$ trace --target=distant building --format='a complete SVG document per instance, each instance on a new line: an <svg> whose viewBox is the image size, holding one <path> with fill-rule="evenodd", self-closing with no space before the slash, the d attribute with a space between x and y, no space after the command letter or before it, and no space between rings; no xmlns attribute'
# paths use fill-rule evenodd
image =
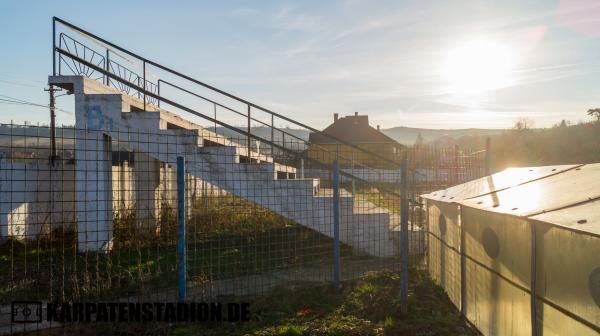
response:
<svg viewBox="0 0 600 336"><path fill-rule="evenodd" d="M359 115L357 111L354 115L339 118L337 113L334 114L334 122L320 133L310 133L309 140L308 158L328 164L331 164L336 156L336 151L339 151L339 162L342 167L349 167L353 165L362 165L374 168L397 168L387 160L399 162L401 153L404 146L400 144L396 141L379 131L379 125L376 129L370 126L367 115ZM377 154L382 157L388 160L380 159L351 146L343 144L327 136L330 136Z"/></svg>

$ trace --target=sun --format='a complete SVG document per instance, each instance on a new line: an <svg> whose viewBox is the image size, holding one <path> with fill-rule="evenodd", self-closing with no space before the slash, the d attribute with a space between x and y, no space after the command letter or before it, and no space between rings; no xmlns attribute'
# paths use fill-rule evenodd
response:
<svg viewBox="0 0 600 336"><path fill-rule="evenodd" d="M514 62L513 52L509 46L491 41L483 40L476 40L457 47L449 52L447 57L444 71L446 79L450 85L449 89L451 93L462 95L465 94L470 94L502 88L512 85L514 81L512 77Z"/></svg>

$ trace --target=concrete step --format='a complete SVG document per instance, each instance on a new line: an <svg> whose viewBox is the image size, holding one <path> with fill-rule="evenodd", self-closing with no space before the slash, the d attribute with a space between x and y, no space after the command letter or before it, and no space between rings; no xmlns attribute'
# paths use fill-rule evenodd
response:
<svg viewBox="0 0 600 336"><path fill-rule="evenodd" d="M258 204L300 224L332 237L333 233L333 191L328 188L321 188L319 179L296 179L296 168L273 162L270 156L249 149L245 146L190 122L162 109L151 112L143 111L122 94L114 94L112 89L100 94L96 86L94 93L82 93L76 102L78 129L77 140L90 138L90 142L78 143L78 155L85 157L77 166L78 174L97 171L97 157L86 159L86 153L97 155L98 145L102 145L103 134L107 134L117 141L120 149L140 152L162 162L174 166L179 155L185 156L187 163L186 170L192 176L249 201ZM393 226L389 212L367 201L357 201L353 195L342 189L340 193L341 231L341 241L367 254L384 257L396 255ZM95 212L83 206L76 211L88 215L87 222L94 223L107 220L100 211ZM98 249L97 245L107 248L109 238L90 235L85 241L98 241L94 246L83 246L82 249ZM94 195L104 192L95 185L82 185L77 188ZM81 235L93 231L93 227L86 227L83 220L79 225Z"/></svg>

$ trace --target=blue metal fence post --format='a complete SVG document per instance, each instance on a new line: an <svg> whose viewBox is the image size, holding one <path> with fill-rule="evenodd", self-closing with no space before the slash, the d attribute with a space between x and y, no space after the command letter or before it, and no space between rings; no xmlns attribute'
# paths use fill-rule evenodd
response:
<svg viewBox="0 0 600 336"><path fill-rule="evenodd" d="M177 252L178 258L178 272L177 276L178 282L178 297L180 302L184 302L186 299L187 286L186 285L186 235L185 212L185 166L184 157L177 157L177 208L178 230Z"/></svg>
<svg viewBox="0 0 600 336"><path fill-rule="evenodd" d="M334 239L334 284L336 289L341 289L340 280L340 272L341 274L340 263L340 209L339 204L340 200L339 187L339 164L337 158L333 162L333 175L332 173L333 181L333 199Z"/></svg>
<svg viewBox="0 0 600 336"><path fill-rule="evenodd" d="M408 239L408 215L409 211L408 196L408 176L407 172L408 164L408 160L405 154L401 162L401 175L400 188L401 196L400 205L401 209L400 226L400 251L401 263L400 294L401 312L406 313L408 309L407 305L408 297L408 256L409 252Z"/></svg>

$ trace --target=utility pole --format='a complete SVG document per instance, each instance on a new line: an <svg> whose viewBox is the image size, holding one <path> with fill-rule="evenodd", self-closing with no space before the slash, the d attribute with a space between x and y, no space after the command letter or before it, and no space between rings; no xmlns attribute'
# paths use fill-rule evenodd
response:
<svg viewBox="0 0 600 336"><path fill-rule="evenodd" d="M56 117L55 110L56 109L55 104L55 92L61 91L61 88L56 88L51 84L48 89L45 89L45 91L49 92L50 100L49 108L50 110L50 135L51 139L50 150L50 162L52 166L57 158L56 145L56 138L55 121Z"/></svg>

